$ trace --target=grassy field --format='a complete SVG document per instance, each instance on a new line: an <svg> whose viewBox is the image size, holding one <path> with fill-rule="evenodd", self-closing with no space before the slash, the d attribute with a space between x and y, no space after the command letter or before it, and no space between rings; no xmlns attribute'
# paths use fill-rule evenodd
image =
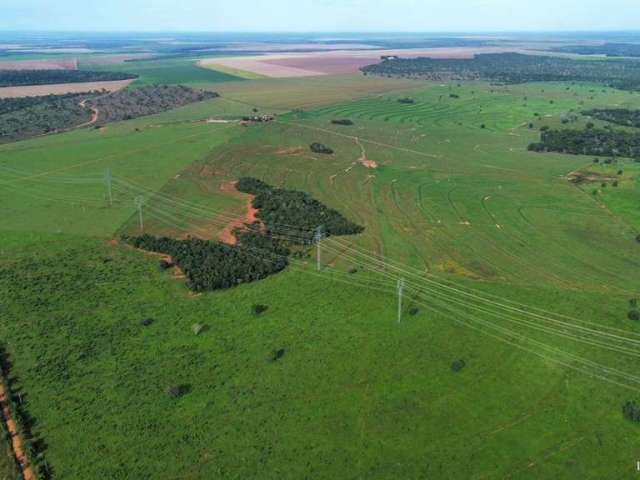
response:
<svg viewBox="0 0 640 480"><path fill-rule="evenodd" d="M39 433L47 442L46 458L58 478L447 478L590 479L630 477L635 472L637 427L621 418L621 405L639 397L637 352L630 346L640 331L626 316L629 299L636 296L640 249L634 238L638 231L638 164L621 158L616 165L593 167L592 158L527 152L541 125L558 126L571 110L609 105L640 106L638 95L582 85L538 84L498 88L479 83L444 86L422 82L331 76L324 79L260 80L218 84L224 97L152 117L0 147L0 200L11 213L0 226L3 254L0 261L3 317L0 327ZM138 231L133 198L143 194L146 232L216 238L231 218L243 216L247 199L224 188L243 174L307 192L367 228L363 235L323 243L324 271L317 273L310 258L297 259L287 271L255 284L197 296L158 266L158 260L111 241L117 233ZM623 170L618 187L569 183L565 175L578 169ZM274 123L249 125L206 123L207 118L235 119L256 107L282 112ZM408 280L402 324L396 323L395 270L390 262L376 268L378 258L402 264ZM307 146L316 140L335 149L335 156L312 155ZM114 206L107 207L104 169L112 168ZM165 392L172 385L185 385L189 393L174 401ZM251 315L252 304L270 306L260 318ZM351 118L353 127L331 125L334 118ZM195 337L192 324L203 323L209 330ZM464 370L452 372L451 362L464 359ZM360 164L363 157L379 164L374 170ZM282 359L271 361L273 350L285 349ZM396 101L407 95L416 101L410 106Z"/></svg>
<svg viewBox="0 0 640 480"><path fill-rule="evenodd" d="M241 77L215 70L199 67L194 60L184 59L163 59L161 60L148 60L106 65L81 65L82 69L97 71L101 70L123 72L140 75L133 85L173 84L196 85L234 81L243 81Z"/></svg>

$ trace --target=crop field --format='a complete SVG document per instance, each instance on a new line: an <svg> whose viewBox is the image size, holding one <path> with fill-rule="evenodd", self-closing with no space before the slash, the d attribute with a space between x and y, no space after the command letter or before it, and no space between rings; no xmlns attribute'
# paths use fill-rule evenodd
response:
<svg viewBox="0 0 640 480"><path fill-rule="evenodd" d="M638 427L622 418L621 407L628 400L640 400L637 346L640 326L626 318L630 299L638 297L640 164L629 158L595 166L592 157L528 152L527 145L538 140L541 127L584 126L581 110L612 105L640 109L639 95L588 84L539 83L500 87L474 81L454 84L352 76L327 76L321 79L258 79L214 84L223 97L136 120L0 146L0 201L11 213L0 225L0 288L3 292L0 337L6 340L19 388L25 391L35 433L47 441L44 457L57 479L347 478L570 479L630 478L636 467ZM118 241L119 234L141 231L135 199L141 196L145 233L215 239L247 210L247 196L233 190L232 182L247 175L274 185L304 191L366 228L363 234L322 241L322 271L315 270L315 251L295 258L287 270L262 281L212 293L192 294L176 274L160 270L157 256L136 251ZM274 121L244 125L237 121L254 110L278 113ZM401 323L396 321L396 280L407 280ZM567 177L578 170L598 179L575 185ZM333 149L333 155L314 154L308 146L316 141ZM141 82L172 81L163 73L142 74ZM178 385L187 393L179 399L168 398L167 388ZM251 313L255 304L269 306L259 317ZM111 170L111 206L104 170ZM186 70L184 83L202 83ZM191 329L198 322L207 328L197 336ZM335 119L350 119L354 125L332 125Z"/></svg>
<svg viewBox="0 0 640 480"><path fill-rule="evenodd" d="M81 64L82 69L97 71L125 72L140 75L133 85L175 84L194 85L244 80L240 77L219 71L198 66L194 60L184 59L145 60L105 65Z"/></svg>

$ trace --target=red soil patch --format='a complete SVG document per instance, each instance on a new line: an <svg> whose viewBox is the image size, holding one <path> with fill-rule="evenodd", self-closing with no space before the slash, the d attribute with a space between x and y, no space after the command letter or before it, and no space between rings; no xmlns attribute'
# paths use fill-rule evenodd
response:
<svg viewBox="0 0 640 480"><path fill-rule="evenodd" d="M361 164L367 168L377 168L378 166L377 162L373 160L363 159L362 161L361 159Z"/></svg>
<svg viewBox="0 0 640 480"><path fill-rule="evenodd" d="M357 73L359 69L365 66L381 62L380 56L365 57L345 56L317 55L308 56L267 60L263 62L280 66L312 71L327 74L340 74Z"/></svg>
<svg viewBox="0 0 640 480"><path fill-rule="evenodd" d="M253 207L252 204L254 197L253 195L249 195L247 202L247 210L244 216L231 222L224 228L219 237L220 241L229 245L234 245L238 242L233 232L234 230L244 228L245 224L253 224L257 219L258 210ZM234 189L235 187L235 181L234 183Z"/></svg>
<svg viewBox="0 0 640 480"><path fill-rule="evenodd" d="M30 466L23 448L22 441L19 435L16 423L12 416L7 399L3 384L0 382L0 406L7 430L11 439L12 448L21 470L24 480L36 480L35 474Z"/></svg>

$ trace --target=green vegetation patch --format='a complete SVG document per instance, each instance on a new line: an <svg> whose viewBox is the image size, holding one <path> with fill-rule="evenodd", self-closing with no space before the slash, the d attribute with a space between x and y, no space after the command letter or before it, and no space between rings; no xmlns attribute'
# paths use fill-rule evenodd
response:
<svg viewBox="0 0 640 480"><path fill-rule="evenodd" d="M91 112L79 104L84 100L98 96L100 92L90 92L88 93L74 93L36 97L8 98L0 99L0 143L9 142L67 129L91 121Z"/></svg>
<svg viewBox="0 0 640 480"><path fill-rule="evenodd" d="M193 103L218 97L218 93L192 89L185 86L172 86L164 85L122 90L114 93L90 100L87 105L99 111L98 123L104 123L135 118L167 111Z"/></svg>
<svg viewBox="0 0 640 480"><path fill-rule="evenodd" d="M137 75L125 72L101 71L73 70L0 70L0 87L19 86L47 85L51 84L74 83L125 80L137 78Z"/></svg>
<svg viewBox="0 0 640 480"><path fill-rule="evenodd" d="M389 75L423 78L436 81L457 80L483 80L505 84L517 84L531 82L579 81L597 82L621 89L635 90L640 88L640 63L632 60L587 61L547 56L537 56L512 53L476 55L473 59L438 59L426 58L404 59L388 59L379 64L362 67L364 74Z"/></svg>
<svg viewBox="0 0 640 480"><path fill-rule="evenodd" d="M91 65L86 67L92 70L104 70L121 72L137 76L136 85L180 84L197 85L235 81L244 81L244 79L234 75L198 66L194 60L182 59L157 59L151 60L128 61L122 64L98 66Z"/></svg>
<svg viewBox="0 0 640 480"><path fill-rule="evenodd" d="M583 55L604 55L610 57L636 57L640 56L640 45L637 44L608 42L602 45L572 45L553 48L552 51L565 53L569 53Z"/></svg>
<svg viewBox="0 0 640 480"><path fill-rule="evenodd" d="M613 123L630 127L640 127L640 110L633 110L621 108L614 109L595 109L583 111L583 115L590 116L597 119Z"/></svg>
<svg viewBox="0 0 640 480"><path fill-rule="evenodd" d="M635 158L640 158L640 134L631 132L599 129L586 129L582 130L564 129L551 129L541 132L541 141L529 145L528 150L539 152L556 152L574 154L616 156Z"/></svg>
<svg viewBox="0 0 640 480"><path fill-rule="evenodd" d="M361 233L365 228L348 220L335 210L324 205L304 192L273 187L257 179L249 177L244 177L239 180L236 187L239 191L255 195L252 206L260 211L256 215L265 225L268 233L280 235L288 235L296 243L307 244L312 242L317 228L321 227L324 235L349 235Z"/></svg>
<svg viewBox="0 0 640 480"><path fill-rule="evenodd" d="M248 283L265 278L270 275L284 270L288 263L287 258L288 250L277 241L252 232L240 236L238 245L228 245L224 243L191 238L186 240L177 240L165 237L156 237L149 235L137 237L123 237L123 240L137 248L170 255L187 277L187 286L197 292L229 288L244 283Z"/></svg>

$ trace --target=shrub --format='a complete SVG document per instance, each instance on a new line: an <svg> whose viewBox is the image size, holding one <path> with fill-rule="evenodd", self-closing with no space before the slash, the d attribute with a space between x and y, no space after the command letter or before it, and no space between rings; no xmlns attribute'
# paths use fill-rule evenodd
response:
<svg viewBox="0 0 640 480"><path fill-rule="evenodd" d="M179 384L181 385L176 385L168 387L166 392L168 396L172 399L176 399L182 397L190 391L190 386L185 384Z"/></svg>
<svg viewBox="0 0 640 480"><path fill-rule="evenodd" d="M634 423L639 424L640 422L640 406L634 401L628 401L622 406L622 411L624 418Z"/></svg>
<svg viewBox="0 0 640 480"><path fill-rule="evenodd" d="M260 316L260 315L268 310L268 306L267 305L259 304L255 304L251 306L251 311L254 316Z"/></svg>
<svg viewBox="0 0 640 480"><path fill-rule="evenodd" d="M338 125L349 126L353 125L353 121L349 119L335 119L330 122L333 124Z"/></svg>
<svg viewBox="0 0 640 480"><path fill-rule="evenodd" d="M633 321L637 321L640 320L640 312L637 310L633 309L628 312L628 319Z"/></svg>
<svg viewBox="0 0 640 480"><path fill-rule="evenodd" d="M612 182L612 186L615 187L617 187L619 183L616 179L615 181Z"/></svg>
<svg viewBox="0 0 640 480"><path fill-rule="evenodd" d="M629 300L629 304L630 308L634 309L637 308L638 304L638 300L635 298L633 298Z"/></svg>
<svg viewBox="0 0 640 480"><path fill-rule="evenodd" d="M461 371L466 365L465 361L461 359L459 359L452 362L451 367L452 371L457 372Z"/></svg>
<svg viewBox="0 0 640 480"><path fill-rule="evenodd" d="M197 337L201 333L206 330L206 326L202 324L198 323L196 323L191 326L192 333L193 332Z"/></svg>
<svg viewBox="0 0 640 480"><path fill-rule="evenodd" d="M639 233L636 237L636 240L639 244L640 242L640 235Z"/></svg>
<svg viewBox="0 0 640 480"><path fill-rule="evenodd" d="M412 316L416 316L419 312L419 308L414 306L410 308L409 313Z"/></svg>
<svg viewBox="0 0 640 480"><path fill-rule="evenodd" d="M270 361L274 362L277 361L283 357L285 353L285 349L279 349L277 350L273 350L270 355Z"/></svg>
<svg viewBox="0 0 640 480"><path fill-rule="evenodd" d="M480 125L481 130L482 129L485 129L486 127L486 123L485 125L484 123Z"/></svg>
<svg viewBox="0 0 640 480"><path fill-rule="evenodd" d="M320 143L315 142L310 145L310 150L315 153L326 154L330 155L334 153L333 149L330 148Z"/></svg>
<svg viewBox="0 0 640 480"><path fill-rule="evenodd" d="M147 327L145 326L149 326L154 323L155 320L152 318L146 318L141 321L141 325Z"/></svg>
<svg viewBox="0 0 640 480"><path fill-rule="evenodd" d="M404 104L415 104L415 100L409 97L405 97L397 100L399 101L397 102Z"/></svg>

